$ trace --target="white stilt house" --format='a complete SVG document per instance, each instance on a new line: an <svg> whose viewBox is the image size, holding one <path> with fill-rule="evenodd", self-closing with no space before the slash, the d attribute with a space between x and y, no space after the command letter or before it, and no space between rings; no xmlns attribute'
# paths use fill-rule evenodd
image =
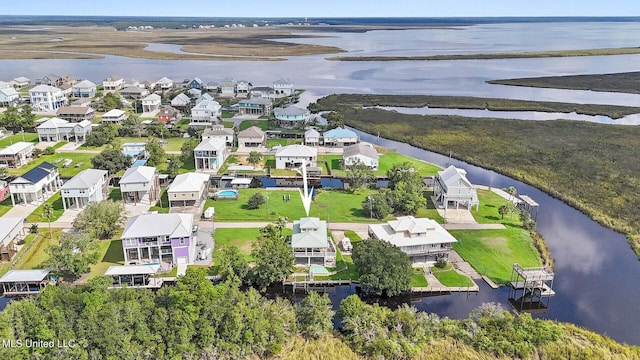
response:
<svg viewBox="0 0 640 360"><path fill-rule="evenodd" d="M470 210L474 205L478 211L479 202L476 190L471 183L466 177L466 171L455 167L452 165L446 169L438 172L434 180L434 194L436 201L443 204L446 209L452 202L458 210L460 205L466 206Z"/></svg>

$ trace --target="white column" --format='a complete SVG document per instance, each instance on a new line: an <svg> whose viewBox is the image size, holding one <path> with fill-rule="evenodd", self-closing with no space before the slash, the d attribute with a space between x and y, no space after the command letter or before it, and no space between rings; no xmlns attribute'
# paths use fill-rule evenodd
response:
<svg viewBox="0 0 640 360"><path fill-rule="evenodd" d="M12 206L15 206L14 193L12 192L10 192L12 204Z"/></svg>
<svg viewBox="0 0 640 360"><path fill-rule="evenodd" d="M63 208L66 212L67 206L66 207L67 199L68 198L63 197L62 196Z"/></svg>

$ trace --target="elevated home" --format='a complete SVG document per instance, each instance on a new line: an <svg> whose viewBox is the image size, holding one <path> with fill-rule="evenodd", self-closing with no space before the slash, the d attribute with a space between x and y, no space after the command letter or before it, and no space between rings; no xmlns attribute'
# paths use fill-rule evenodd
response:
<svg viewBox="0 0 640 360"><path fill-rule="evenodd" d="M234 139L235 133L232 128L226 128L222 125L213 125L212 129L207 129L203 131L202 138L203 140L208 139L218 139L225 142L226 146L232 147L234 144Z"/></svg>
<svg viewBox="0 0 640 360"><path fill-rule="evenodd" d="M90 107L86 106L64 106L59 108L56 114L57 117L64 120L75 123L86 121L92 122L95 118L95 110Z"/></svg>
<svg viewBox="0 0 640 360"><path fill-rule="evenodd" d="M197 237L192 231L194 222L193 214L147 214L130 217L121 236L125 262L126 265L148 263L176 265L194 263L196 256L196 245Z"/></svg>
<svg viewBox="0 0 640 360"><path fill-rule="evenodd" d="M30 79L22 76L23 77L17 77L10 81L11 86L15 88L21 88L28 87L31 83Z"/></svg>
<svg viewBox="0 0 640 360"><path fill-rule="evenodd" d="M226 146L225 141L214 138L209 139L204 139L194 150L195 167L197 171L207 172L212 171L216 171L223 164L226 157Z"/></svg>
<svg viewBox="0 0 640 360"><path fill-rule="evenodd" d="M196 77L195 78L191 80L188 84L188 87L191 89L203 89L204 85L204 83L200 78Z"/></svg>
<svg viewBox="0 0 640 360"><path fill-rule="evenodd" d="M149 92L147 89L138 87L139 86L131 86L125 88L120 91L120 95L126 98L137 100L143 98L149 94Z"/></svg>
<svg viewBox="0 0 640 360"><path fill-rule="evenodd" d="M108 194L108 182L109 178L108 171L97 169L85 169L61 186L61 195L64 209L75 207L77 209L82 209L92 202L99 202L106 199Z"/></svg>
<svg viewBox="0 0 640 360"><path fill-rule="evenodd" d="M72 92L72 85L62 84L64 85L62 85L58 87L62 92L62 94L66 97L67 97L71 96Z"/></svg>
<svg viewBox="0 0 640 360"><path fill-rule="evenodd" d="M36 111L50 112L55 111L61 107L67 105L68 101L61 89L46 85L38 85L29 90L29 92L31 107Z"/></svg>
<svg viewBox="0 0 640 360"><path fill-rule="evenodd" d="M78 98L92 98L96 96L96 89L97 85L89 80L84 80L72 85L72 96Z"/></svg>
<svg viewBox="0 0 640 360"><path fill-rule="evenodd" d="M327 232L327 223L316 217L306 217L293 222L293 230L291 238L291 246L294 252L296 264L310 266L310 265L335 266L335 260L336 252L335 247Z"/></svg>
<svg viewBox="0 0 640 360"><path fill-rule="evenodd" d="M277 108L273 110L274 115L276 120L276 123L281 126L287 128L292 128L298 126L302 126L309 121L310 117L310 112L309 110L296 107L296 106L291 105L284 108Z"/></svg>
<svg viewBox="0 0 640 360"><path fill-rule="evenodd" d="M66 74L67 75L62 75L59 80L59 85L62 86L66 85L71 86L77 83L78 83L78 79L72 75Z"/></svg>
<svg viewBox="0 0 640 360"><path fill-rule="evenodd" d="M42 142L50 142L67 141L84 142L92 130L92 122L85 120L78 123L72 123L68 121L54 117L46 120L36 127L39 139Z"/></svg>
<svg viewBox="0 0 640 360"><path fill-rule="evenodd" d="M267 98L272 99L272 100L276 98L275 91L272 87L253 87L250 91L251 96L252 98L259 97Z"/></svg>
<svg viewBox="0 0 640 360"><path fill-rule="evenodd" d="M204 201L205 201L208 195L210 174L200 173L186 173L177 176L168 188L167 193L170 208L178 206L199 206Z"/></svg>
<svg viewBox="0 0 640 360"><path fill-rule="evenodd" d="M250 91L252 87L251 83L245 80L241 80L236 83L236 96L238 97L245 98L249 96Z"/></svg>
<svg viewBox="0 0 640 360"><path fill-rule="evenodd" d="M146 80L137 85L137 86L148 90L151 91L153 91L154 90L156 86L156 82L151 80Z"/></svg>
<svg viewBox="0 0 640 360"><path fill-rule="evenodd" d="M234 79L230 78L224 78L218 85L218 91L220 95L220 96L227 97L235 97L236 91L236 82Z"/></svg>
<svg viewBox="0 0 640 360"><path fill-rule="evenodd" d="M386 241L400 248L415 263L422 262L435 261L441 258L446 259L451 249L451 244L458 241L435 221L427 218L415 218L412 216L401 216L395 220L391 220L384 224L372 224L367 228L370 238Z"/></svg>
<svg viewBox="0 0 640 360"><path fill-rule="evenodd" d="M188 126L197 127L208 127L220 121L221 115L221 107L219 103L215 101L207 100L202 100L191 109L191 121Z"/></svg>
<svg viewBox="0 0 640 360"><path fill-rule="evenodd" d="M141 84L139 80L132 78L130 79L125 80L123 87L135 86L140 87L146 87L142 84Z"/></svg>
<svg viewBox="0 0 640 360"><path fill-rule="evenodd" d="M199 89L198 89L192 88L194 89L189 89L186 94L192 99L197 99L201 97L202 95L202 91Z"/></svg>
<svg viewBox="0 0 640 360"><path fill-rule="evenodd" d="M304 140L305 145L310 146L318 146L320 142L320 133L316 130L312 128L305 131Z"/></svg>
<svg viewBox="0 0 640 360"><path fill-rule="evenodd" d="M124 87L125 81L123 77L117 75L113 75L109 77L108 77L102 82L103 86L103 90L106 92L115 91L122 89Z"/></svg>
<svg viewBox="0 0 640 360"><path fill-rule="evenodd" d="M122 124L123 121L127 119L127 115L125 111L118 109L113 109L102 115L101 120L102 123L107 123L119 125Z"/></svg>
<svg viewBox="0 0 640 360"><path fill-rule="evenodd" d="M27 142L18 142L0 150L0 165L4 165L8 167L14 168L18 168L28 163L32 158L35 147L33 143Z"/></svg>
<svg viewBox="0 0 640 360"><path fill-rule="evenodd" d="M290 145L279 148L276 152L276 169L285 169L300 168L304 162L307 167L317 167L317 149L315 148L297 144L295 145Z"/></svg>
<svg viewBox="0 0 640 360"><path fill-rule="evenodd" d="M24 219L20 217L5 217L0 217L0 261L10 261L17 251L17 243L25 236L24 227Z"/></svg>
<svg viewBox="0 0 640 360"><path fill-rule="evenodd" d="M92 100L88 98L79 98L70 103L70 106L81 107L90 107Z"/></svg>
<svg viewBox="0 0 640 360"><path fill-rule="evenodd" d="M47 74L49 75L45 75L42 79L41 78L39 84L55 87L63 86L64 82L62 78L63 77L53 74Z"/></svg>
<svg viewBox="0 0 640 360"><path fill-rule="evenodd" d="M143 166L135 166L126 170L119 182L122 198L125 203L142 203L151 205L158 200L160 193L160 187L158 173L155 167Z"/></svg>
<svg viewBox="0 0 640 360"><path fill-rule="evenodd" d="M0 88L0 106L8 107L17 106L18 103L20 99L20 96L18 92L12 87L8 87L4 88Z"/></svg>
<svg viewBox="0 0 640 360"><path fill-rule="evenodd" d="M155 84L156 88L162 91L166 91L172 89L174 84L172 80L166 77L162 77L162 78L158 80Z"/></svg>
<svg viewBox="0 0 640 360"><path fill-rule="evenodd" d="M471 183L466 177L466 170L457 168L452 165L446 169L437 173L434 180L434 196L437 202L441 202L446 209L450 204L454 204L457 210L461 204L470 210L474 205L478 210L479 202L476 190Z"/></svg>
<svg viewBox="0 0 640 360"><path fill-rule="evenodd" d="M207 83L205 87L205 90L209 92L217 92L218 88L218 83L214 81L211 81Z"/></svg>
<svg viewBox="0 0 640 360"><path fill-rule="evenodd" d="M43 202L51 195L58 191L61 184L58 168L54 165L47 162L42 163L10 182L9 186L10 190L12 205L15 206L16 202L21 202L25 204L33 202Z"/></svg>
<svg viewBox="0 0 640 360"><path fill-rule="evenodd" d="M162 286L163 282L163 277L153 277L160 269L160 265L150 264L146 264L144 265L134 265L110 266L106 271L104 275L113 279L113 285L109 288L120 288L124 286L140 288L158 288Z"/></svg>
<svg viewBox="0 0 640 360"><path fill-rule="evenodd" d="M294 86L293 82L289 79L279 79L273 83L273 87L275 92L275 95L278 97L288 96L293 94L294 92Z"/></svg>
<svg viewBox="0 0 640 360"><path fill-rule="evenodd" d="M171 106L167 105L161 107L158 113L158 121L165 124L170 123L172 124L180 120L182 117L181 113L176 109Z"/></svg>
<svg viewBox="0 0 640 360"><path fill-rule="evenodd" d="M159 109L161 102L161 96L157 94L152 94L142 99L142 104L143 112L151 112L156 111Z"/></svg>
<svg viewBox="0 0 640 360"><path fill-rule="evenodd" d="M241 100L238 104L238 110L240 114L245 114L263 116L267 116L271 114L272 108L272 103L271 99L267 98L256 97L254 98Z"/></svg>
<svg viewBox="0 0 640 360"><path fill-rule="evenodd" d="M343 153L343 162L346 167L352 166L358 164L363 164L372 169L377 171L379 163L379 156L377 152L373 146L366 144L359 143L357 144L345 147Z"/></svg>
<svg viewBox="0 0 640 360"><path fill-rule="evenodd" d="M343 147L353 145L358 143L359 139L357 135L353 131L340 127L338 127L327 131L323 133L323 140L324 146L331 147Z"/></svg>
<svg viewBox="0 0 640 360"><path fill-rule="evenodd" d="M238 150L249 148L262 147L266 147L266 133L256 126L253 126L239 132L237 136L238 140Z"/></svg>
<svg viewBox="0 0 640 360"><path fill-rule="evenodd" d="M2 284L2 292L6 295L34 295L42 291L49 282L47 278L50 270L38 269L31 270L9 270L5 275L0 278L0 284Z"/></svg>
<svg viewBox="0 0 640 360"><path fill-rule="evenodd" d="M183 108L183 109L191 105L191 100L186 94L182 93L181 93L177 95L171 100L171 106L178 108Z"/></svg>

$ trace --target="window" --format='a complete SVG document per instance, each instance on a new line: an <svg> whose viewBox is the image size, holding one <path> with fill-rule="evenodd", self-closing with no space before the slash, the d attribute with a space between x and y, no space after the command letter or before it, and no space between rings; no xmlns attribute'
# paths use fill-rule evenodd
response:
<svg viewBox="0 0 640 360"><path fill-rule="evenodd" d="M184 240L187 238L181 237L180 240L180 245L184 245L186 241Z"/></svg>
<svg viewBox="0 0 640 360"><path fill-rule="evenodd" d="M132 246L136 245L137 242L136 239L125 239L124 242L125 245Z"/></svg>

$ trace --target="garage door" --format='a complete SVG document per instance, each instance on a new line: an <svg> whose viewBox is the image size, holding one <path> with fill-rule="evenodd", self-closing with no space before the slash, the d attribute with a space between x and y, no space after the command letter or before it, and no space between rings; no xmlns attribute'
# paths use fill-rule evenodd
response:
<svg viewBox="0 0 640 360"><path fill-rule="evenodd" d="M187 264L187 257L178 257L177 260L177 264Z"/></svg>

